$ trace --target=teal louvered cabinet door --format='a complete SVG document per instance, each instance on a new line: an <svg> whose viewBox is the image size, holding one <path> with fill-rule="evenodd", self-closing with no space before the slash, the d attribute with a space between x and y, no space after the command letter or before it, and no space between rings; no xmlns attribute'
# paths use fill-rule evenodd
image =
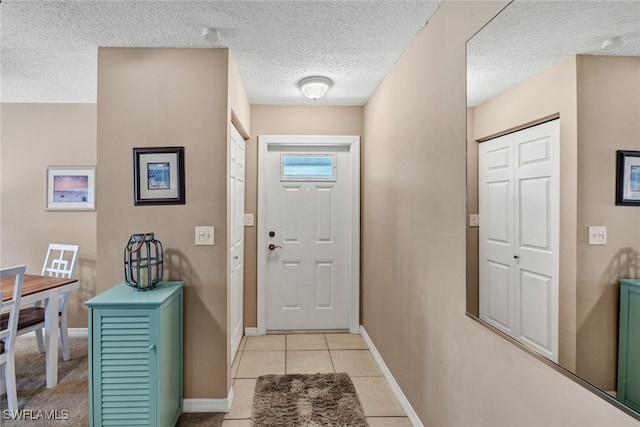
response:
<svg viewBox="0 0 640 427"><path fill-rule="evenodd" d="M617 397L633 409L640 411L640 363L637 363L640 359L640 279L621 279L620 284L620 313L619 336L618 367L618 376Z"/></svg>
<svg viewBox="0 0 640 427"><path fill-rule="evenodd" d="M183 301L182 292L183 282L161 282L154 291L136 292L125 284L118 285L86 302L89 309L89 377L90 421L92 426L174 426L182 412L182 335Z"/></svg>
<svg viewBox="0 0 640 427"><path fill-rule="evenodd" d="M100 405L100 426L140 426L155 425L154 414L150 407L151 403L150 394L155 388L155 376L151 374L155 360L149 349L151 333L150 324L151 310L100 309L94 317L94 329L93 352L95 356L92 368L97 383L93 390L95 403Z"/></svg>

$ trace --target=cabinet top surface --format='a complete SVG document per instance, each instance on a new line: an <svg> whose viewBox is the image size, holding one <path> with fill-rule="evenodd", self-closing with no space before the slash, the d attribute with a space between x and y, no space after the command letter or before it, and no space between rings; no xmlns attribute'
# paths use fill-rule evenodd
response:
<svg viewBox="0 0 640 427"><path fill-rule="evenodd" d="M640 279L621 279L618 281L622 284L623 284L640 288Z"/></svg>
<svg viewBox="0 0 640 427"><path fill-rule="evenodd" d="M170 282L159 282L154 289L147 291L136 291L130 286L123 282L99 294L85 302L87 306L110 305L129 305L127 304L138 305L142 304L151 305L157 305L161 304L175 293L180 291L185 283L181 281L174 281Z"/></svg>

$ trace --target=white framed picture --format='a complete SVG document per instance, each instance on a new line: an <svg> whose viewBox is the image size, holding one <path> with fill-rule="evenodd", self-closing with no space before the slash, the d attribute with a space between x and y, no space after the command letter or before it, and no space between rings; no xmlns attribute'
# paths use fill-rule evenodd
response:
<svg viewBox="0 0 640 427"><path fill-rule="evenodd" d="M95 185L95 167L64 167L50 166L46 168L45 199L45 210L96 210Z"/></svg>

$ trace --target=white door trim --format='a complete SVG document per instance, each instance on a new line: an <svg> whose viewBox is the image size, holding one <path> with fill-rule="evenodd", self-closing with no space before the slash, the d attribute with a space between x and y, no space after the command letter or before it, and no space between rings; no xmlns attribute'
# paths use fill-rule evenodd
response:
<svg viewBox="0 0 640 427"><path fill-rule="evenodd" d="M310 135L263 135L258 137L258 184L257 271L257 335L266 335L266 299L267 228L265 223L266 209L266 170L267 154L269 146L319 147L349 147L352 175L350 193L350 227L351 231L350 244L349 297L349 332L355 334L359 333L360 283L360 151L360 136L340 136L328 135L324 136Z"/></svg>

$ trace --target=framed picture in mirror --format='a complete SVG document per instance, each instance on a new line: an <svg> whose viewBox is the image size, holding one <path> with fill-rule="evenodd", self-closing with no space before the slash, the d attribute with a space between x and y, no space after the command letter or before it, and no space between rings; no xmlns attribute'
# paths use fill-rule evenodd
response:
<svg viewBox="0 0 640 427"><path fill-rule="evenodd" d="M640 151L630 151L618 150L616 153L616 205L640 206Z"/></svg>

